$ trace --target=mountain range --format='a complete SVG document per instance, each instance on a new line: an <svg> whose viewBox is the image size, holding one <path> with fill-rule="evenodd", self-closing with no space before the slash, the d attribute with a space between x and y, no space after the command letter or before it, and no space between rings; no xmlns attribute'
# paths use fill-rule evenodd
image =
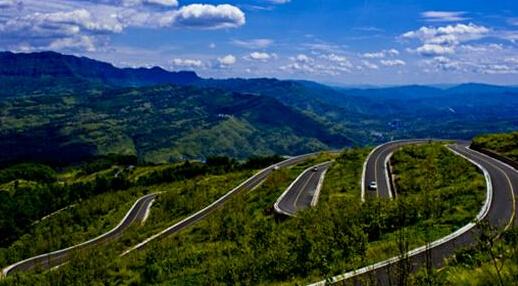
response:
<svg viewBox="0 0 518 286"><path fill-rule="evenodd" d="M59 163L70 163L94 156L113 154L137 155L143 161L157 162L204 158L215 155L242 157L271 154L293 154L347 146L372 144L397 138L422 137L434 137L468 139L479 133L518 129L518 88L469 83L447 88L423 86L407 86L383 88L339 88L308 81L280 80L267 78L251 79L203 79L193 72L172 72L159 68L117 68L110 64L90 59L51 52L33 53L19 53L1 52L0 60L0 164L31 160Z"/></svg>

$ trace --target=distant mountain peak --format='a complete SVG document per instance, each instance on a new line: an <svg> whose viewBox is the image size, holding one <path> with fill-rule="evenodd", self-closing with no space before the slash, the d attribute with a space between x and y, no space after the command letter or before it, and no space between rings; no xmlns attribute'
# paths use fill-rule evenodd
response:
<svg viewBox="0 0 518 286"><path fill-rule="evenodd" d="M181 85L190 84L201 79L194 71L181 71L175 72L169 71L157 66L150 68L118 68L109 63L99 61L85 57L79 57L71 55L66 55L50 51L25 53L0 52L0 76L19 78L21 83L25 79L35 81L43 77L54 77L59 79L66 78L73 78L81 82L90 82L101 83L110 86L120 87L131 86L145 86L161 84L179 84Z"/></svg>
<svg viewBox="0 0 518 286"><path fill-rule="evenodd" d="M518 92L518 88L514 87L506 86L495 85L483 83L468 82L470 83L465 83L446 89L450 93L476 93L481 94L479 93L509 92L516 93Z"/></svg>

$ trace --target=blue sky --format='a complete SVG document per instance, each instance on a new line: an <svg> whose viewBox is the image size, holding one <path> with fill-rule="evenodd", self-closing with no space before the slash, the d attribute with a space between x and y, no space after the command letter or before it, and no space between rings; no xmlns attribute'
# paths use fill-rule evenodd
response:
<svg viewBox="0 0 518 286"><path fill-rule="evenodd" d="M21 52L48 50L86 56L110 62L118 66L150 66L157 65L170 70L194 70L204 77L272 77L315 80L321 82L344 85L367 84L425 84L475 82L518 85L518 0L490 1L482 0L427 1L278 0L225 1L137 0L0 0L0 49Z"/></svg>

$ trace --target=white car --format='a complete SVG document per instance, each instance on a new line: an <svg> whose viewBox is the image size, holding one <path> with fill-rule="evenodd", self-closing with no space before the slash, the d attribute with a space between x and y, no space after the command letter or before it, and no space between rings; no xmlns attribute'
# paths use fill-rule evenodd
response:
<svg viewBox="0 0 518 286"><path fill-rule="evenodd" d="M280 169L279 166L275 165L273 168L274 171L276 171Z"/></svg>
<svg viewBox="0 0 518 286"><path fill-rule="evenodd" d="M376 181L371 181L368 186L369 189L371 190L375 190L377 189L377 185Z"/></svg>

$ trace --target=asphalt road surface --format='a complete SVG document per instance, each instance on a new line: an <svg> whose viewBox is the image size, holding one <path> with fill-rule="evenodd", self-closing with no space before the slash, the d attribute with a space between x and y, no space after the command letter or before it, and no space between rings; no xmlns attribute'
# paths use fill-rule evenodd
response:
<svg viewBox="0 0 518 286"><path fill-rule="evenodd" d="M230 199L236 195L244 191L251 190L258 186L276 169L286 167L300 163L317 154L312 152L311 154L307 154L290 158L281 162L268 167L260 171L253 176L249 178L241 184L218 199L203 209L193 214L179 222L150 237L142 242L128 249L122 253L122 257L133 251L143 247L152 241L178 232L196 223L223 205Z"/></svg>
<svg viewBox="0 0 518 286"><path fill-rule="evenodd" d="M395 258L359 269L333 278L334 281L342 281L350 285L374 284L379 285L396 285L401 276L401 266L408 267L408 271L413 271L420 267L424 266L427 260L435 267L440 267L443 263L445 258L452 255L455 249L476 242L479 232L478 224L470 223L447 237L431 243L429 247L423 247L418 251L411 251L406 259ZM488 189L491 193L489 197L487 210L480 213L480 219L499 229L509 228L513 223L517 226L516 215L518 184L518 171L507 165L495 159L470 149L466 145L455 144L448 147L452 150L485 168L490 178L490 185ZM315 284L324 286L324 281Z"/></svg>
<svg viewBox="0 0 518 286"><path fill-rule="evenodd" d="M362 184L362 198L374 197L378 196L384 198L391 198L396 195L392 193L386 170L386 166L387 160L393 152L406 145L413 144L421 144L431 141L428 139L411 139L409 140L392 141L376 147L369 155L364 166L364 174ZM377 189L369 189L369 185L372 181L377 183Z"/></svg>
<svg viewBox="0 0 518 286"><path fill-rule="evenodd" d="M2 274L5 276L16 271L28 271L36 268L43 269L48 269L66 262L72 253L81 249L101 244L118 237L135 222L139 222L144 219L148 210L156 196L156 194L148 194L138 199L126 215L117 226L108 232L100 236L86 242L64 249L32 257L9 266L2 270Z"/></svg>
<svg viewBox="0 0 518 286"><path fill-rule="evenodd" d="M34 269L48 269L65 263L70 255L75 251L96 245L99 245L120 236L129 226L135 222L144 220L148 212L151 205L157 194L150 194L138 199L120 223L112 230L96 238L72 247L40 255L18 262L3 269L1 274L4 276L16 271L26 271ZM315 155L316 154L307 154L299 156L293 157L264 169L250 178L206 208L196 213L177 224L176 224L124 253L125 254L144 245L151 240L164 235L168 235L176 232L193 224L201 219L228 200L231 196L244 190L249 190L259 185L275 169L297 164Z"/></svg>
<svg viewBox="0 0 518 286"><path fill-rule="evenodd" d="M279 198L275 204L275 210L279 213L290 216L294 216L297 211L311 206L314 197L318 192L320 187L319 183L327 170L330 166L332 162L327 162L322 164L316 165L309 168L302 172L300 176L295 180Z"/></svg>

